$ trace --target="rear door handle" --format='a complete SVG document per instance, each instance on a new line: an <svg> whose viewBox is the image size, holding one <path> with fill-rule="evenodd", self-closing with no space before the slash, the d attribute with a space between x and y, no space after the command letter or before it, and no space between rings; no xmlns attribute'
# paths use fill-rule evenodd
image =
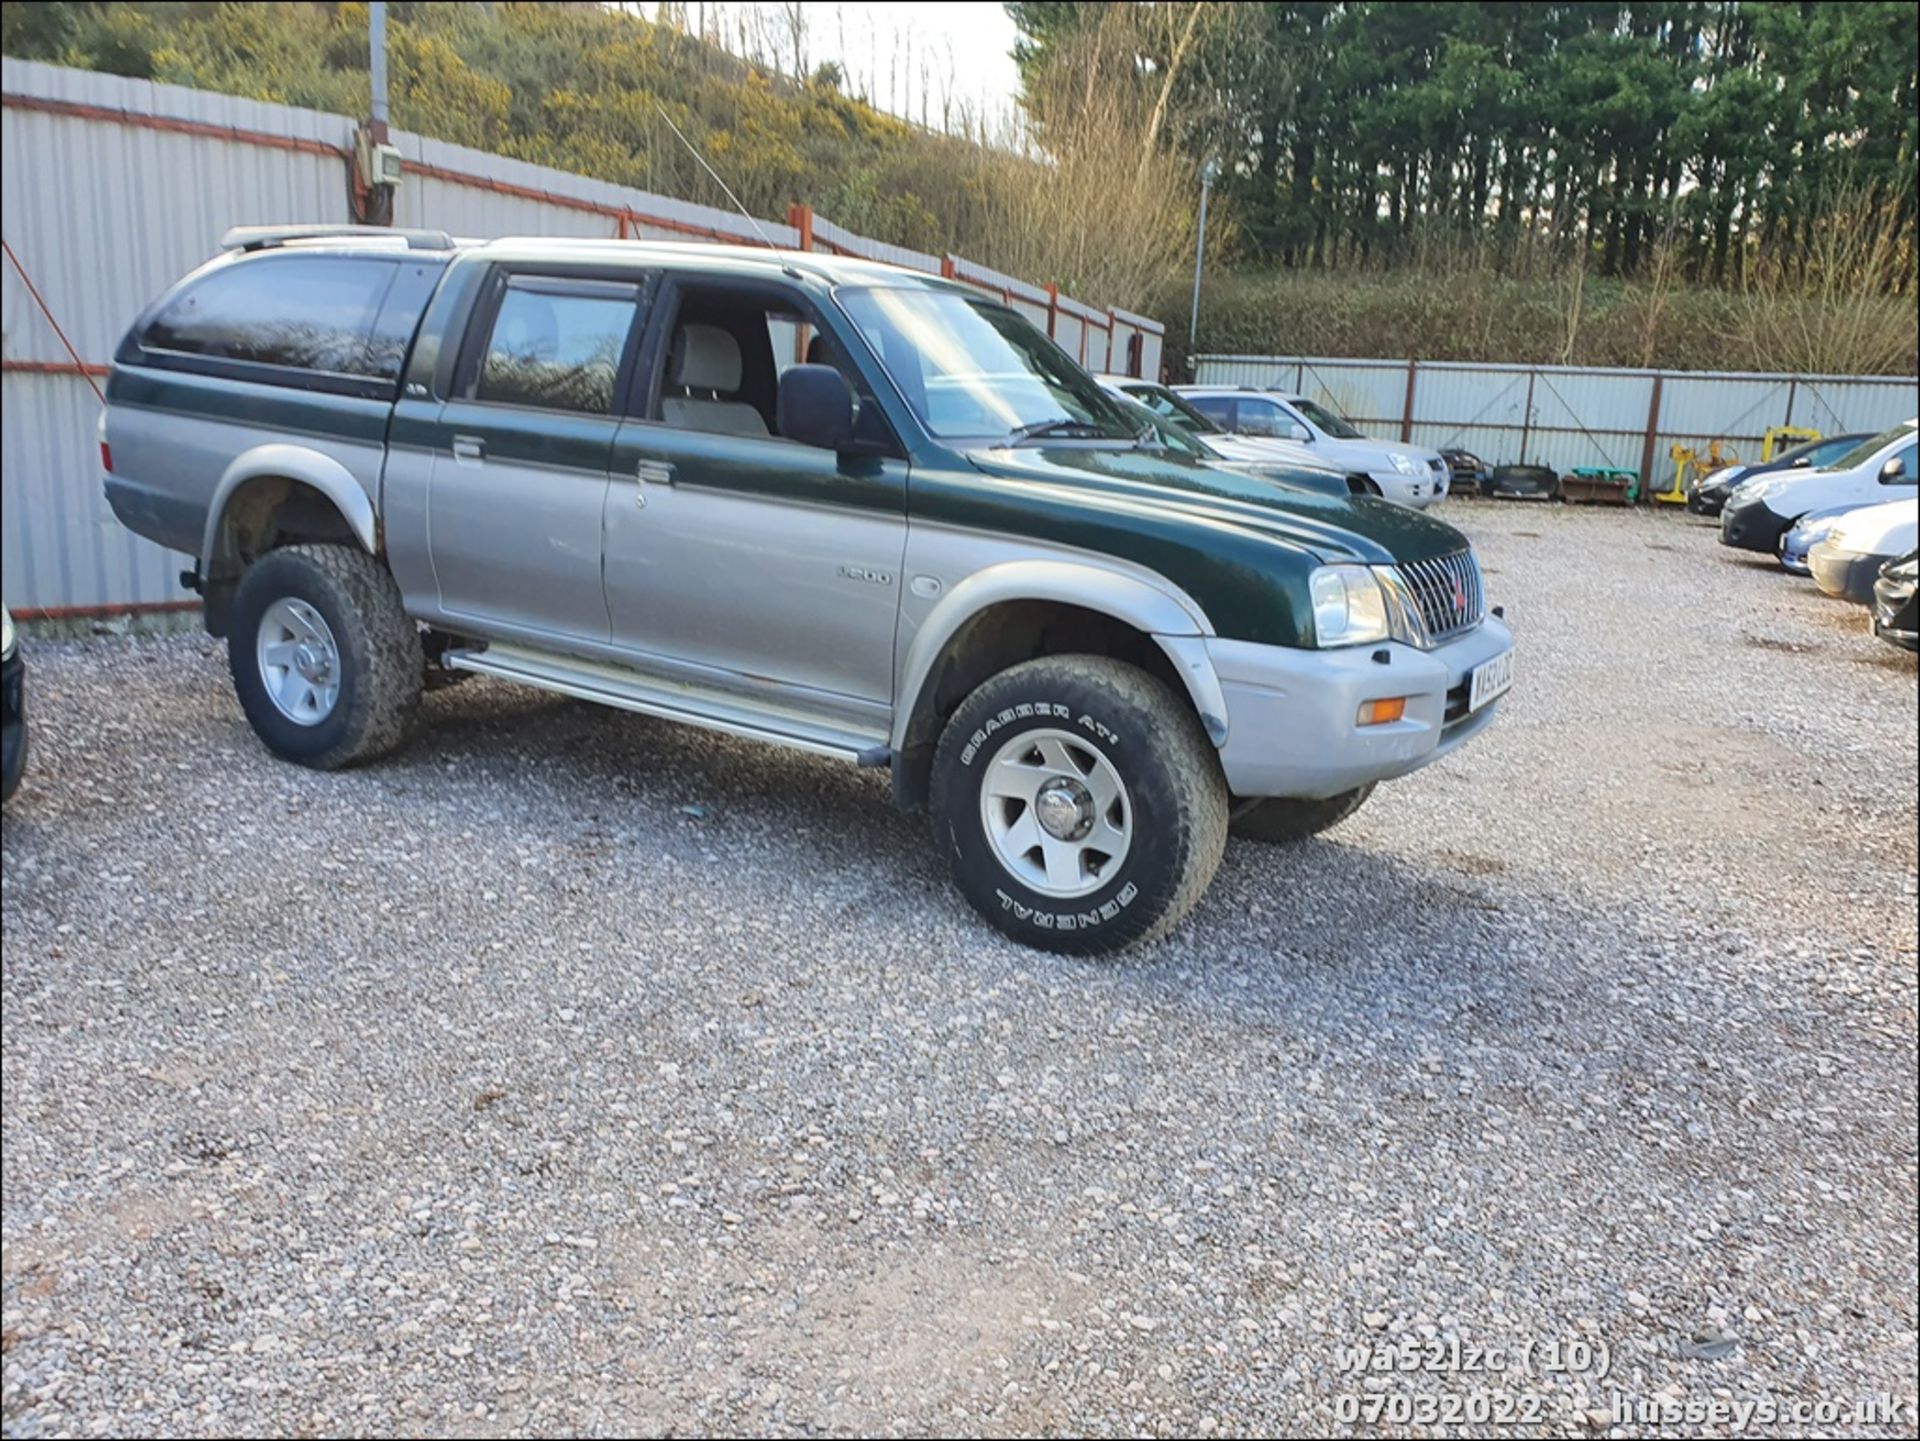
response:
<svg viewBox="0 0 1920 1441"><path fill-rule="evenodd" d="M674 466L669 462L647 459L641 459L636 464L635 471L637 479L644 483L658 485L672 485L674 481Z"/></svg>
<svg viewBox="0 0 1920 1441"><path fill-rule="evenodd" d="M452 441L452 455L457 462L478 464L483 460L485 447L483 440L476 436L456 435Z"/></svg>

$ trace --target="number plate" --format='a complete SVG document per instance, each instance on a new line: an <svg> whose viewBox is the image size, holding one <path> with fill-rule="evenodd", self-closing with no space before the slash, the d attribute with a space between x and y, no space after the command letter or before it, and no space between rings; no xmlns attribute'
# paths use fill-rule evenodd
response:
<svg viewBox="0 0 1920 1441"><path fill-rule="evenodd" d="M1513 681L1513 652L1509 650L1475 668L1470 675L1469 713L1477 711L1510 689Z"/></svg>

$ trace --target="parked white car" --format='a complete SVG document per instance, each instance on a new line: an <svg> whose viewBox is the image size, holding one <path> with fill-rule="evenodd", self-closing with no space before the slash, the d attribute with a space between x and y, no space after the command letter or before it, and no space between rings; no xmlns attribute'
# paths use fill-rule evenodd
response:
<svg viewBox="0 0 1920 1441"><path fill-rule="evenodd" d="M1238 435L1223 428L1169 387L1134 377L1103 375L1095 377L1105 389L1138 403L1162 420L1201 440L1206 449L1225 459L1253 465L1277 465L1324 470L1338 470L1304 443L1275 436Z"/></svg>
<svg viewBox="0 0 1920 1441"><path fill-rule="evenodd" d="M1198 433L1166 417L1102 378L1101 387L1144 425L1151 428L1159 444L1177 455L1277 485L1335 496L1353 495L1347 476L1315 463L1303 447L1290 447L1307 456L1303 461L1267 452L1247 452L1244 448L1221 445L1236 438L1217 433Z"/></svg>
<svg viewBox="0 0 1920 1441"><path fill-rule="evenodd" d="M1911 419L1871 439L1827 467L1814 470L1795 470L1759 477L1737 488L1721 514L1721 543L1737 548L1778 555L1784 535L1804 515L1843 506L1871 506L1880 502L1914 496L1920 479L1915 420Z"/></svg>
<svg viewBox="0 0 1920 1441"><path fill-rule="evenodd" d="M1450 468L1439 452L1425 447L1375 440L1308 397L1229 386L1181 386L1175 391L1222 428L1238 436L1289 439L1309 448L1322 464L1363 477L1369 492L1414 508L1423 508L1448 494Z"/></svg>
<svg viewBox="0 0 1920 1441"><path fill-rule="evenodd" d="M1920 495L1862 508L1839 517L1823 540L1813 546L1808 557L1810 574L1823 592L1864 605L1872 605L1874 584L1883 566L1890 560L1913 551L1920 536Z"/></svg>

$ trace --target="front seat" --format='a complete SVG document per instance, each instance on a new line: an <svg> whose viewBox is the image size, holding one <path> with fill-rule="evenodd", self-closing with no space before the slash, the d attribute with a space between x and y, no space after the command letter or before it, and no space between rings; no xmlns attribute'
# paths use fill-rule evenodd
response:
<svg viewBox="0 0 1920 1441"><path fill-rule="evenodd" d="M662 396L662 417L665 423L680 428L712 433L765 437L770 435L764 417L753 405L721 396L738 392L743 372L740 346L732 333L718 326L691 322L678 327L672 349L669 384L676 392Z"/></svg>

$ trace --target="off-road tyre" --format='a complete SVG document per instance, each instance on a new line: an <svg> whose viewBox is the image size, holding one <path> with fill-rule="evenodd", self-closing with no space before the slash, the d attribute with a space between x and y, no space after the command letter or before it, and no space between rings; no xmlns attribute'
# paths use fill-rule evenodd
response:
<svg viewBox="0 0 1920 1441"><path fill-rule="evenodd" d="M960 891L987 920L1018 942L1071 955L1104 953L1159 939L1184 917L1205 891L1223 855L1228 823L1228 795L1217 756L1192 711L1163 682L1136 667L1107 657L1065 654L1023 662L989 678L963 701L944 728L932 763L931 808L936 836ZM1130 839L1110 874L1090 869L1085 873L1098 887L1071 899L1049 894L1024 883L1001 857L985 818L982 795L988 769L1020 735L1050 732L1069 735L1118 772Z"/></svg>
<svg viewBox="0 0 1920 1441"><path fill-rule="evenodd" d="M295 544L270 551L250 564L235 590L228 629L229 663L240 704L256 734L275 755L311 768L329 770L373 760L392 751L406 738L418 711L425 665L419 630L405 612L397 586L382 562L358 548L334 544ZM270 606L284 598L301 601L317 610L332 634L338 651L339 695L329 714L315 724L301 724L285 715L268 694L257 652L259 628Z"/></svg>

